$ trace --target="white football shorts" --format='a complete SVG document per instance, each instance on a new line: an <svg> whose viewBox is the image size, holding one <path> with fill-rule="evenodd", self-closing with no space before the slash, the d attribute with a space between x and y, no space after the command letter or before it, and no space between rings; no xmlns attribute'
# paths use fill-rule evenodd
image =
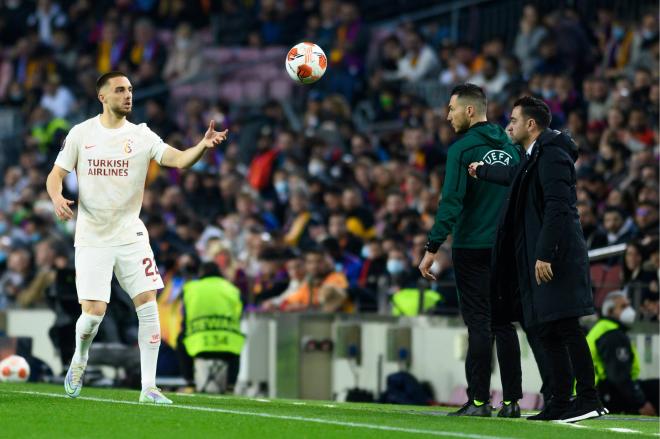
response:
<svg viewBox="0 0 660 439"><path fill-rule="evenodd" d="M129 295L132 299L140 293L163 288L164 284L157 268L153 253L148 241L141 241L125 245L109 247L75 247L76 286L79 301L84 300L94 300L109 303L111 291L112 274L115 273L120 285Z"/></svg>

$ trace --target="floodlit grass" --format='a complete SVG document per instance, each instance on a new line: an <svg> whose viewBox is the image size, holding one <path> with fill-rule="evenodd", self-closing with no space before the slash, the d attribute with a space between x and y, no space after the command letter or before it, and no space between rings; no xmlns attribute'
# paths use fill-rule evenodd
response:
<svg viewBox="0 0 660 439"><path fill-rule="evenodd" d="M512 420L446 417L447 409L432 407L415 407L391 405L257 399L227 396L167 394L174 402L174 406L150 406L137 404L139 392L130 390L85 388L78 399L67 398L60 386L41 384L0 384L0 437L13 439L38 437L51 438L164 438L193 439L203 437L277 439L308 438L312 439L335 438L404 438L449 437L483 439L506 438L550 438L555 439L584 438L660 436L659 419L630 416L610 416L573 425L531 422L524 419Z"/></svg>

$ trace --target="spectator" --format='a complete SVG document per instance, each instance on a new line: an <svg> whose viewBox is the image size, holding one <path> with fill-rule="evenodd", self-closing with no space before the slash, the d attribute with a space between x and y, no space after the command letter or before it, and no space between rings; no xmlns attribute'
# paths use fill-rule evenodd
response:
<svg viewBox="0 0 660 439"><path fill-rule="evenodd" d="M526 4L523 9L522 17L520 21L520 29L516 37L513 50L515 55L522 63L521 67L524 77L528 78L534 70L539 61L538 54L538 50L540 43L547 34L547 30L539 23L539 15L536 6L530 4Z"/></svg>
<svg viewBox="0 0 660 439"><path fill-rule="evenodd" d="M41 42L49 46L53 44L53 35L55 28L63 28L67 23L66 15L62 11L60 5L50 0L38 0L37 3L36 11L27 18L27 25L37 30Z"/></svg>
<svg viewBox="0 0 660 439"><path fill-rule="evenodd" d="M658 205L657 201L647 201L639 203L635 213L635 222L639 230L637 235L643 244L647 244L654 238L658 238Z"/></svg>
<svg viewBox="0 0 660 439"><path fill-rule="evenodd" d="M301 288L306 277L305 266L305 262L303 258L299 256L294 256L286 262L286 269L289 282L284 291L279 295L266 300L262 304L262 309L269 311L277 309L292 295Z"/></svg>
<svg viewBox="0 0 660 439"><path fill-rule="evenodd" d="M289 283L288 275L283 263L283 256L282 252L275 248L265 248L259 255L259 270L252 286L253 297L251 297L250 303L260 304L268 300L279 296L286 290Z"/></svg>
<svg viewBox="0 0 660 439"><path fill-rule="evenodd" d="M119 69L121 61L124 61L128 48L128 40L122 34L119 24L113 20L108 20L103 23L101 38L97 46L96 69L100 72L105 72Z"/></svg>
<svg viewBox="0 0 660 439"><path fill-rule="evenodd" d="M152 63L158 72L165 65L166 52L158 40L156 35L156 31L153 23L148 19L142 18L135 23L133 35L133 42L128 52L128 59L133 71L138 70L140 66L146 63Z"/></svg>
<svg viewBox="0 0 660 439"><path fill-rule="evenodd" d="M492 56L488 56L484 58L483 67L480 72L470 78L469 82L483 88L489 98L493 99L497 97L509 80L508 76L500 68L498 59Z"/></svg>
<svg viewBox="0 0 660 439"><path fill-rule="evenodd" d="M607 235L607 245L614 245L629 242L636 232L634 223L631 218L626 218L620 209L612 207L607 207L604 212L604 218L603 225Z"/></svg>
<svg viewBox="0 0 660 439"><path fill-rule="evenodd" d="M638 241L630 241L627 245L623 260L622 290L626 292L628 297L636 299L640 303L646 298L650 297L650 287L652 282L657 280L658 275L652 271L645 270L643 266L646 250Z"/></svg>
<svg viewBox="0 0 660 439"><path fill-rule="evenodd" d="M47 289L54 284L56 276L56 272L54 264L56 256L62 254L62 250L56 249L56 242L52 240L42 240L35 247L35 266L36 272L34 277L26 288L17 293L16 298L16 302L20 307L27 308L45 304Z"/></svg>
<svg viewBox="0 0 660 439"><path fill-rule="evenodd" d="M589 202L584 201L580 201L576 204L577 206L578 212L583 232L588 249L592 249L604 247L608 245L608 238L606 232L602 231L598 225L597 218L593 208Z"/></svg>
<svg viewBox="0 0 660 439"><path fill-rule="evenodd" d="M31 258L30 252L25 249L19 248L13 250L8 254L7 261L7 269L0 278L0 309L4 310L9 306L14 304L18 295L28 284L32 275Z"/></svg>
<svg viewBox="0 0 660 439"><path fill-rule="evenodd" d="M282 306L285 311L297 311L307 309L316 309L325 312L338 312L346 302L348 282L344 274L333 270L330 266L330 259L324 251L317 249L309 249L305 254L305 270L307 274L307 278L300 288L283 302Z"/></svg>
<svg viewBox="0 0 660 439"><path fill-rule="evenodd" d="M648 117L642 108L633 108L629 114L628 123L629 134L625 139L628 149L632 151L638 151L642 149L647 148L653 145L657 142L657 136L649 126L648 121Z"/></svg>
<svg viewBox="0 0 660 439"><path fill-rule="evenodd" d="M397 72L395 78L408 82L414 82L423 79L433 73L439 66L436 54L424 41L420 33L415 30L411 29L406 32L404 41L405 51L403 58L399 59Z"/></svg>
<svg viewBox="0 0 660 439"><path fill-rule="evenodd" d="M57 118L66 118L71 112L74 109L75 101L74 97L69 88L61 84L60 76L53 74L48 77L40 103L41 106L50 111L53 116Z"/></svg>
<svg viewBox="0 0 660 439"><path fill-rule="evenodd" d="M194 34L191 25L187 23L182 23L177 28L173 47L168 54L163 73L164 78L169 82L176 81L185 81L199 74L202 68L203 60L200 44L197 35Z"/></svg>
<svg viewBox="0 0 660 439"><path fill-rule="evenodd" d="M328 221L328 229L329 235L337 240L339 247L342 252L347 252L354 255L359 255L363 245L362 241L357 237L348 231L346 224L347 224L347 219L345 214L341 212L330 213Z"/></svg>

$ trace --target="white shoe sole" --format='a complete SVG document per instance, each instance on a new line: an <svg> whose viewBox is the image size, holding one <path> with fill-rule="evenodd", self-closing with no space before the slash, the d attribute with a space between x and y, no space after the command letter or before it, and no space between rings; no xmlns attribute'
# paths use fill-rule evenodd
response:
<svg viewBox="0 0 660 439"><path fill-rule="evenodd" d="M582 415L577 416L572 418L564 419L559 420L558 422L563 423L571 423L580 421L599 417L606 413L602 413L598 410L594 410L592 411Z"/></svg>

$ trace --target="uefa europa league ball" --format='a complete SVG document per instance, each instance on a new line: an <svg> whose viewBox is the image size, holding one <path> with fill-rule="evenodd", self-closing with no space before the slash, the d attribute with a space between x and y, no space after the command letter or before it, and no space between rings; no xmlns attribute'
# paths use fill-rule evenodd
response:
<svg viewBox="0 0 660 439"><path fill-rule="evenodd" d="M286 57L285 66L287 72L294 81L305 84L310 84L319 80L325 72L327 67L327 57L321 48L315 44L310 42L303 42L296 45L290 49Z"/></svg>
<svg viewBox="0 0 660 439"><path fill-rule="evenodd" d="M14 383L19 382L25 382L29 378L30 372L30 368L25 358L17 355L12 355L0 361L0 382L10 382Z"/></svg>

